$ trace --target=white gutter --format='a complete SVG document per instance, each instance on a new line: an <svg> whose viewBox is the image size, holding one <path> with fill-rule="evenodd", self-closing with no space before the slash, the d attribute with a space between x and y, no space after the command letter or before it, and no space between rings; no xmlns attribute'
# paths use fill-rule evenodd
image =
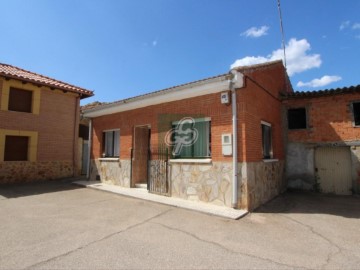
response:
<svg viewBox="0 0 360 270"><path fill-rule="evenodd" d="M232 118L233 140L233 166L232 189L232 199L231 204L233 208L238 208L238 157L237 144L238 140L237 129L238 125L237 124L237 108L236 89L241 88L244 86L243 74L233 69L230 72L233 76L230 82L230 89L232 93Z"/></svg>
<svg viewBox="0 0 360 270"><path fill-rule="evenodd" d="M90 119L89 122L89 133L88 148L87 165L87 172L86 177L89 181L90 176L91 154L92 137L92 119Z"/></svg>

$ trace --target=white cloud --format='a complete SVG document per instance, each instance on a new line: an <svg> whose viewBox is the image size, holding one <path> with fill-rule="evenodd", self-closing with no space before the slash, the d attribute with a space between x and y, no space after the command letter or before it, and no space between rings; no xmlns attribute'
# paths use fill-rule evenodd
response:
<svg viewBox="0 0 360 270"><path fill-rule="evenodd" d="M360 23L354 23L352 27L353 31L354 30L360 29Z"/></svg>
<svg viewBox="0 0 360 270"><path fill-rule="evenodd" d="M339 28L340 30L344 30L346 28L350 26L350 21L348 20L343 22L342 22Z"/></svg>
<svg viewBox="0 0 360 270"><path fill-rule="evenodd" d="M252 27L247 30L241 34L243 36L257 38L262 36L267 35L267 30L268 32L269 28L268 26L261 26L260 28Z"/></svg>
<svg viewBox="0 0 360 270"><path fill-rule="evenodd" d="M313 88L318 87L322 87L341 80L343 79L339 76L332 76L326 75L318 79L314 79L308 82L304 82L300 81L297 83L297 87L311 87Z"/></svg>
<svg viewBox="0 0 360 270"><path fill-rule="evenodd" d="M305 39L298 40L293 38L292 37L286 46L287 73L291 76L297 73L300 73L313 68L319 68L322 62L319 54L308 54L308 52L311 48L309 42ZM248 56L237 60L232 64L230 68L234 68L240 66L245 66L263 63L265 62L283 59L283 49L279 48L267 56Z"/></svg>

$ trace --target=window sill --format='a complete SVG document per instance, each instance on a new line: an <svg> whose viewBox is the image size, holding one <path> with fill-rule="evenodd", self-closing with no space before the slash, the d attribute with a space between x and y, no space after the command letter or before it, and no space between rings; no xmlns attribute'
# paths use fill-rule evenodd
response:
<svg viewBox="0 0 360 270"><path fill-rule="evenodd" d="M212 160L211 158L207 159L170 159L169 162L172 163L196 163L205 164L209 164L213 161Z"/></svg>
<svg viewBox="0 0 360 270"><path fill-rule="evenodd" d="M102 161L118 161L121 159L117 158L113 158L107 157L109 158L100 158L97 160Z"/></svg>
<svg viewBox="0 0 360 270"><path fill-rule="evenodd" d="M273 162L277 162L280 160L278 159L263 159L263 162L268 163Z"/></svg>

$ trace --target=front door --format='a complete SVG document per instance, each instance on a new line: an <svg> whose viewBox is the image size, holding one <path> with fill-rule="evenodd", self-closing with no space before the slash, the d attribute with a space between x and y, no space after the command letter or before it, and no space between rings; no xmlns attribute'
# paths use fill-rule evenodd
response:
<svg viewBox="0 0 360 270"><path fill-rule="evenodd" d="M137 184L143 184L147 183L148 175L148 168L149 148L150 130L148 126L140 126L134 128L134 142L132 156L132 188Z"/></svg>

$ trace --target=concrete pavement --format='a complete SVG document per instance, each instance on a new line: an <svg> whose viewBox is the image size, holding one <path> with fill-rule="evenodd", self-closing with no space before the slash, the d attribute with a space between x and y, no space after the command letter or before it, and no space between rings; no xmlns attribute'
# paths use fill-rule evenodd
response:
<svg viewBox="0 0 360 270"><path fill-rule="evenodd" d="M67 181L0 187L0 269L154 269L247 269L251 268L282 269L296 268L303 269L358 269L360 265L360 199L356 197L341 197L325 196L303 193L286 193L263 207L239 220L232 220L208 215L173 207L74 186Z"/></svg>

